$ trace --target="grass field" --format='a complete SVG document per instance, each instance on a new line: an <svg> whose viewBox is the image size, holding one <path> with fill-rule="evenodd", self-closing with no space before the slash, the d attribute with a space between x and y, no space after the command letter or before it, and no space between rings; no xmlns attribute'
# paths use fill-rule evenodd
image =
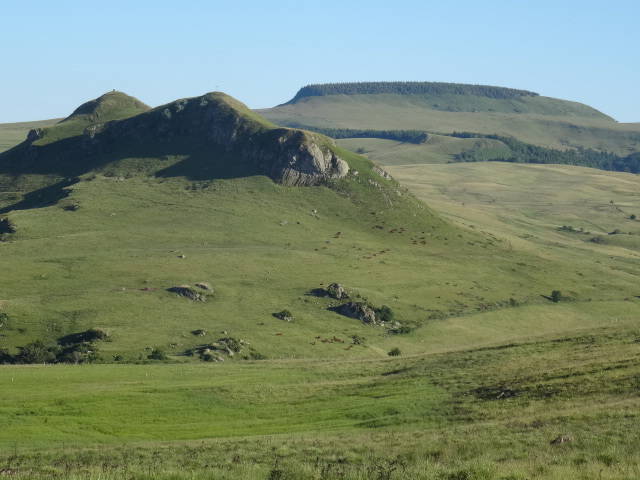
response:
<svg viewBox="0 0 640 480"><path fill-rule="evenodd" d="M638 423L639 327L603 320L603 327L566 337L549 337L497 347L365 362L270 361L246 364L204 365L129 365L0 367L1 399L0 468L18 478L129 478L366 479L539 479L632 479L640 473ZM561 435L571 439L562 445L550 444Z"/></svg>
<svg viewBox="0 0 640 480"><path fill-rule="evenodd" d="M532 251L544 247L546 252L572 257L582 257L588 262L612 260L619 262L621 268L637 260L640 246L640 223L633 217L640 208L640 200L637 193L640 182L638 175L603 171L575 166L545 165L527 165L489 162L468 164L388 166L398 180L439 211L454 220L466 225L475 224L501 236L518 248ZM563 226L575 227L575 231L558 230Z"/></svg>

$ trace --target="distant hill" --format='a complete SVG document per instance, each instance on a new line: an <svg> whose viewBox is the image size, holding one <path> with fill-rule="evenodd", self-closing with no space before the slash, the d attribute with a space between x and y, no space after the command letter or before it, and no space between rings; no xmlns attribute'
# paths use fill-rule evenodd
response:
<svg viewBox="0 0 640 480"><path fill-rule="evenodd" d="M261 114L280 125L301 125L325 128L388 130L419 130L435 133L473 132L481 134L513 137L525 143L554 149L587 148L624 155L640 151L640 127L636 124L620 124L605 114L584 104L542 96L528 91L486 86L421 82L369 82L359 83L312 85L302 88L288 103L269 109L260 110Z"/></svg>

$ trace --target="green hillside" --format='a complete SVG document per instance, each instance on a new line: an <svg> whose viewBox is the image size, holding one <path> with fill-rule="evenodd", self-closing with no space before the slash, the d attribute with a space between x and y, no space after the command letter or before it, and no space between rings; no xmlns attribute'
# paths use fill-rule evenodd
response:
<svg viewBox="0 0 640 480"><path fill-rule="evenodd" d="M350 152L319 133L277 127L226 94L212 93L105 121L90 114L75 120L85 125L53 142L32 137L0 155L0 364L0 472L13 478L116 479L417 479L634 478L640 471L636 442L640 251L636 176L569 167L476 163L419 165L418 149L431 148L442 160L473 148L501 148L494 140L431 135L420 144L381 139L340 140L352 148L364 148L366 157ZM395 180L370 160L370 147L383 153ZM351 301L369 309L368 318L345 315ZM336 298L334 282L343 285L349 298Z"/></svg>
<svg viewBox="0 0 640 480"><path fill-rule="evenodd" d="M379 83L320 85L305 87L289 102L274 108L259 111L262 115L281 125L306 125L316 127L386 130L401 130L412 129L441 133L468 132L512 136L524 142L545 147L561 149L581 147L627 155L640 150L640 130L636 124L620 124L604 114L583 104L541 96L530 92L471 85L416 83L414 88L401 88L412 83Z"/></svg>

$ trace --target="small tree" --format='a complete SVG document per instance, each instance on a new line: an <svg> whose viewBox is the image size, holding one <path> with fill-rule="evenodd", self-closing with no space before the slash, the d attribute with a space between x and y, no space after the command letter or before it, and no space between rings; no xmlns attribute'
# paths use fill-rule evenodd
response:
<svg viewBox="0 0 640 480"><path fill-rule="evenodd" d="M394 348L388 352L388 355L391 356L400 356L401 354L401 350L397 347Z"/></svg>
<svg viewBox="0 0 640 480"><path fill-rule="evenodd" d="M557 303L561 300L561 292L558 290L553 290L550 297L552 302Z"/></svg>

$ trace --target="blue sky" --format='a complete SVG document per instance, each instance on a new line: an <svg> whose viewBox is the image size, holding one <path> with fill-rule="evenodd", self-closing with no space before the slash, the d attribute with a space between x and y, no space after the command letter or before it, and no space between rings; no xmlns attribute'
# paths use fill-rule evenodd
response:
<svg viewBox="0 0 640 480"><path fill-rule="evenodd" d="M65 116L79 104L114 88L128 93L153 106L214 90L223 90L255 108L272 106L292 98L299 87L309 83L345 81L393 80L445 81L496 85L533 90L545 95L588 103L621 121L640 121L640 27L640 1L502 0L441 2L401 0L251 1L130 0L80 1L3 0L0 6L0 65L3 74L0 95L0 122L21 121Z"/></svg>

